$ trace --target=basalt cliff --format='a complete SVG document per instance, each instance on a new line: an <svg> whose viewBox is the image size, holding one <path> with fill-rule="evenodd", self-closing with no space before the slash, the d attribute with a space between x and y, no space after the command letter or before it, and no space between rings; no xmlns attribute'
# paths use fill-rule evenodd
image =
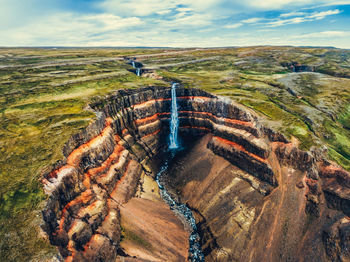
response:
<svg viewBox="0 0 350 262"><path fill-rule="evenodd" d="M315 148L308 152L299 150L296 142L269 128L260 124L258 117L247 109L226 98L219 97L197 89L186 89L180 87L176 89L179 118L179 135L184 149L175 158L169 169L168 184L181 202L187 204L193 212L200 232L202 246L206 261L350 261L350 174L326 159L322 150ZM159 167L161 153L167 146L171 100L170 88L149 87L135 90L122 90L90 106L96 112L97 120L80 133L71 137L63 150L66 157L48 172L43 175L42 181L48 200L43 213L43 228L53 245L57 246L62 258L68 261L115 261L123 256L132 261L186 261L188 253L188 235L181 222L160 199L154 179ZM142 248L142 240L136 245L123 246L123 230L128 227L132 228L146 240Z"/></svg>

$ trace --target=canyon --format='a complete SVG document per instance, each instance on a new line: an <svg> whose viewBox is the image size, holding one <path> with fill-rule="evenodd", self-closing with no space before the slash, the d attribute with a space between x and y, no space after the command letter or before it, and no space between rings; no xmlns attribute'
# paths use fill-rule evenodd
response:
<svg viewBox="0 0 350 262"><path fill-rule="evenodd" d="M328 160L324 149L314 147L307 151L299 150L297 138L288 139L280 133L265 125L253 111L227 98L215 95L199 89L176 86L178 125L179 150L169 163L164 180L170 195L191 210L195 219L204 256L206 261L350 261L350 174L338 165ZM172 100L172 91L176 88L151 86L145 88L120 90L89 105L95 113L97 119L86 128L69 139L63 149L65 159L58 162L41 179L48 199L42 214L44 222L42 226L52 244L58 247L60 254L65 261L144 261L186 261L189 257L189 231L178 216L162 201L156 178L168 149ZM127 241L123 241L124 236L129 236Z"/></svg>

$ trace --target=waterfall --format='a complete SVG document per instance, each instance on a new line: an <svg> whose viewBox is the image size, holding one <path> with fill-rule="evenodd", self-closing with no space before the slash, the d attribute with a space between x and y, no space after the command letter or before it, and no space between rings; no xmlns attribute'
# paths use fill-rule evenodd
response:
<svg viewBox="0 0 350 262"><path fill-rule="evenodd" d="M190 227L189 246L189 253L188 257L189 261L194 262L204 262L204 255L202 251L200 235L199 235L195 219L192 212L188 206L184 204L176 202L168 192L166 188L162 179L168 169L169 165L168 163L174 158L176 150L173 150L179 148L177 137L178 137L178 128L179 124L177 103L176 92L177 83L173 83L171 89L171 111L170 130L169 153L169 157L162 166L156 176L156 181L160 190L161 195L163 200L169 205L171 210L179 216L181 216L185 222Z"/></svg>
<svg viewBox="0 0 350 262"><path fill-rule="evenodd" d="M141 63L137 63L136 65L136 62L130 59L129 60L129 64L130 62L132 66L135 70L136 75L140 77L142 73L142 68L141 70L142 65ZM141 64L141 68L140 66Z"/></svg>
<svg viewBox="0 0 350 262"><path fill-rule="evenodd" d="M171 89L171 111L170 130L170 142L169 149L177 149L178 147L178 143L177 139L178 135L178 124L179 126L178 113L177 103L176 94L176 86L178 85L177 83L173 83Z"/></svg>
<svg viewBox="0 0 350 262"><path fill-rule="evenodd" d="M136 70L136 74L137 76L141 76L141 68L137 67Z"/></svg>

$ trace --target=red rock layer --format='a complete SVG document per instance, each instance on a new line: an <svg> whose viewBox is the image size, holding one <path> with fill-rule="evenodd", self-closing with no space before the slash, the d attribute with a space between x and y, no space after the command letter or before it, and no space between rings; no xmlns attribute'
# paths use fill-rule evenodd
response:
<svg viewBox="0 0 350 262"><path fill-rule="evenodd" d="M51 243L58 246L63 257L68 261L88 261L95 260L110 261L115 259L120 237L120 207L127 203L135 194L142 172L150 173L149 168L144 163L150 162L160 149L166 146L170 115L171 97L169 88L147 88L140 90L121 90L114 96L109 97L103 103L92 105L95 110L101 112L99 119L80 134L73 136L66 145L64 151L67 158L50 172L44 175L42 180L45 192L50 196L43 214L45 224L43 228L48 233ZM206 147L216 155L220 156L249 175L243 175L260 194L268 195L276 188L281 189L279 197L284 198L287 190L284 181L282 169L287 166L304 174L302 186L306 185L305 196L306 206L298 208L299 215L303 209L312 216L321 216L323 212L321 206L323 191L328 205L347 214L349 207L349 173L330 165L322 165L325 161L316 157L312 153L299 150L282 135L258 124L256 117L238 105L218 98L201 90L177 88L180 125L180 136L190 139L206 134L211 135ZM273 231L277 230L279 223L275 218L272 223ZM270 238L268 246L272 246L274 240ZM321 183L318 172L322 179Z"/></svg>

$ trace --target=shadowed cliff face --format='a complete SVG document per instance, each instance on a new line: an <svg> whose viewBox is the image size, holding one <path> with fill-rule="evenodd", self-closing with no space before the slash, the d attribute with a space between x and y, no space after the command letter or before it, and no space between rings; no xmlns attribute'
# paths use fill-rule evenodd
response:
<svg viewBox="0 0 350 262"><path fill-rule="evenodd" d="M260 125L257 118L249 111L227 99L220 98L200 90L176 88L179 118L179 135L183 142L182 146L186 148L186 141L198 141L198 145L188 149L183 159L183 168L174 173L172 184L180 193L180 199L194 210L200 228L207 261L247 261L262 258L266 261L323 260L331 259L336 260L349 259L349 230L350 174L328 162L320 151L306 152L300 150L282 135ZM100 102L90 106L97 112L98 119L85 130L71 138L64 149L66 159L56 165L50 173L44 175L42 180L45 191L50 197L43 212L44 226L52 244L58 246L61 255L68 261L110 261L116 258L121 236L121 222L124 214L132 215L131 209L126 209L144 186L145 177L154 177L157 170L153 159L167 144L171 102L170 88L149 88L134 90L122 90ZM164 252L171 261L185 260L184 253L174 252L175 247L170 247ZM177 249L188 248L179 244ZM164 214L164 220L170 217ZM140 254L140 259L147 259ZM161 256L153 258L162 260Z"/></svg>

